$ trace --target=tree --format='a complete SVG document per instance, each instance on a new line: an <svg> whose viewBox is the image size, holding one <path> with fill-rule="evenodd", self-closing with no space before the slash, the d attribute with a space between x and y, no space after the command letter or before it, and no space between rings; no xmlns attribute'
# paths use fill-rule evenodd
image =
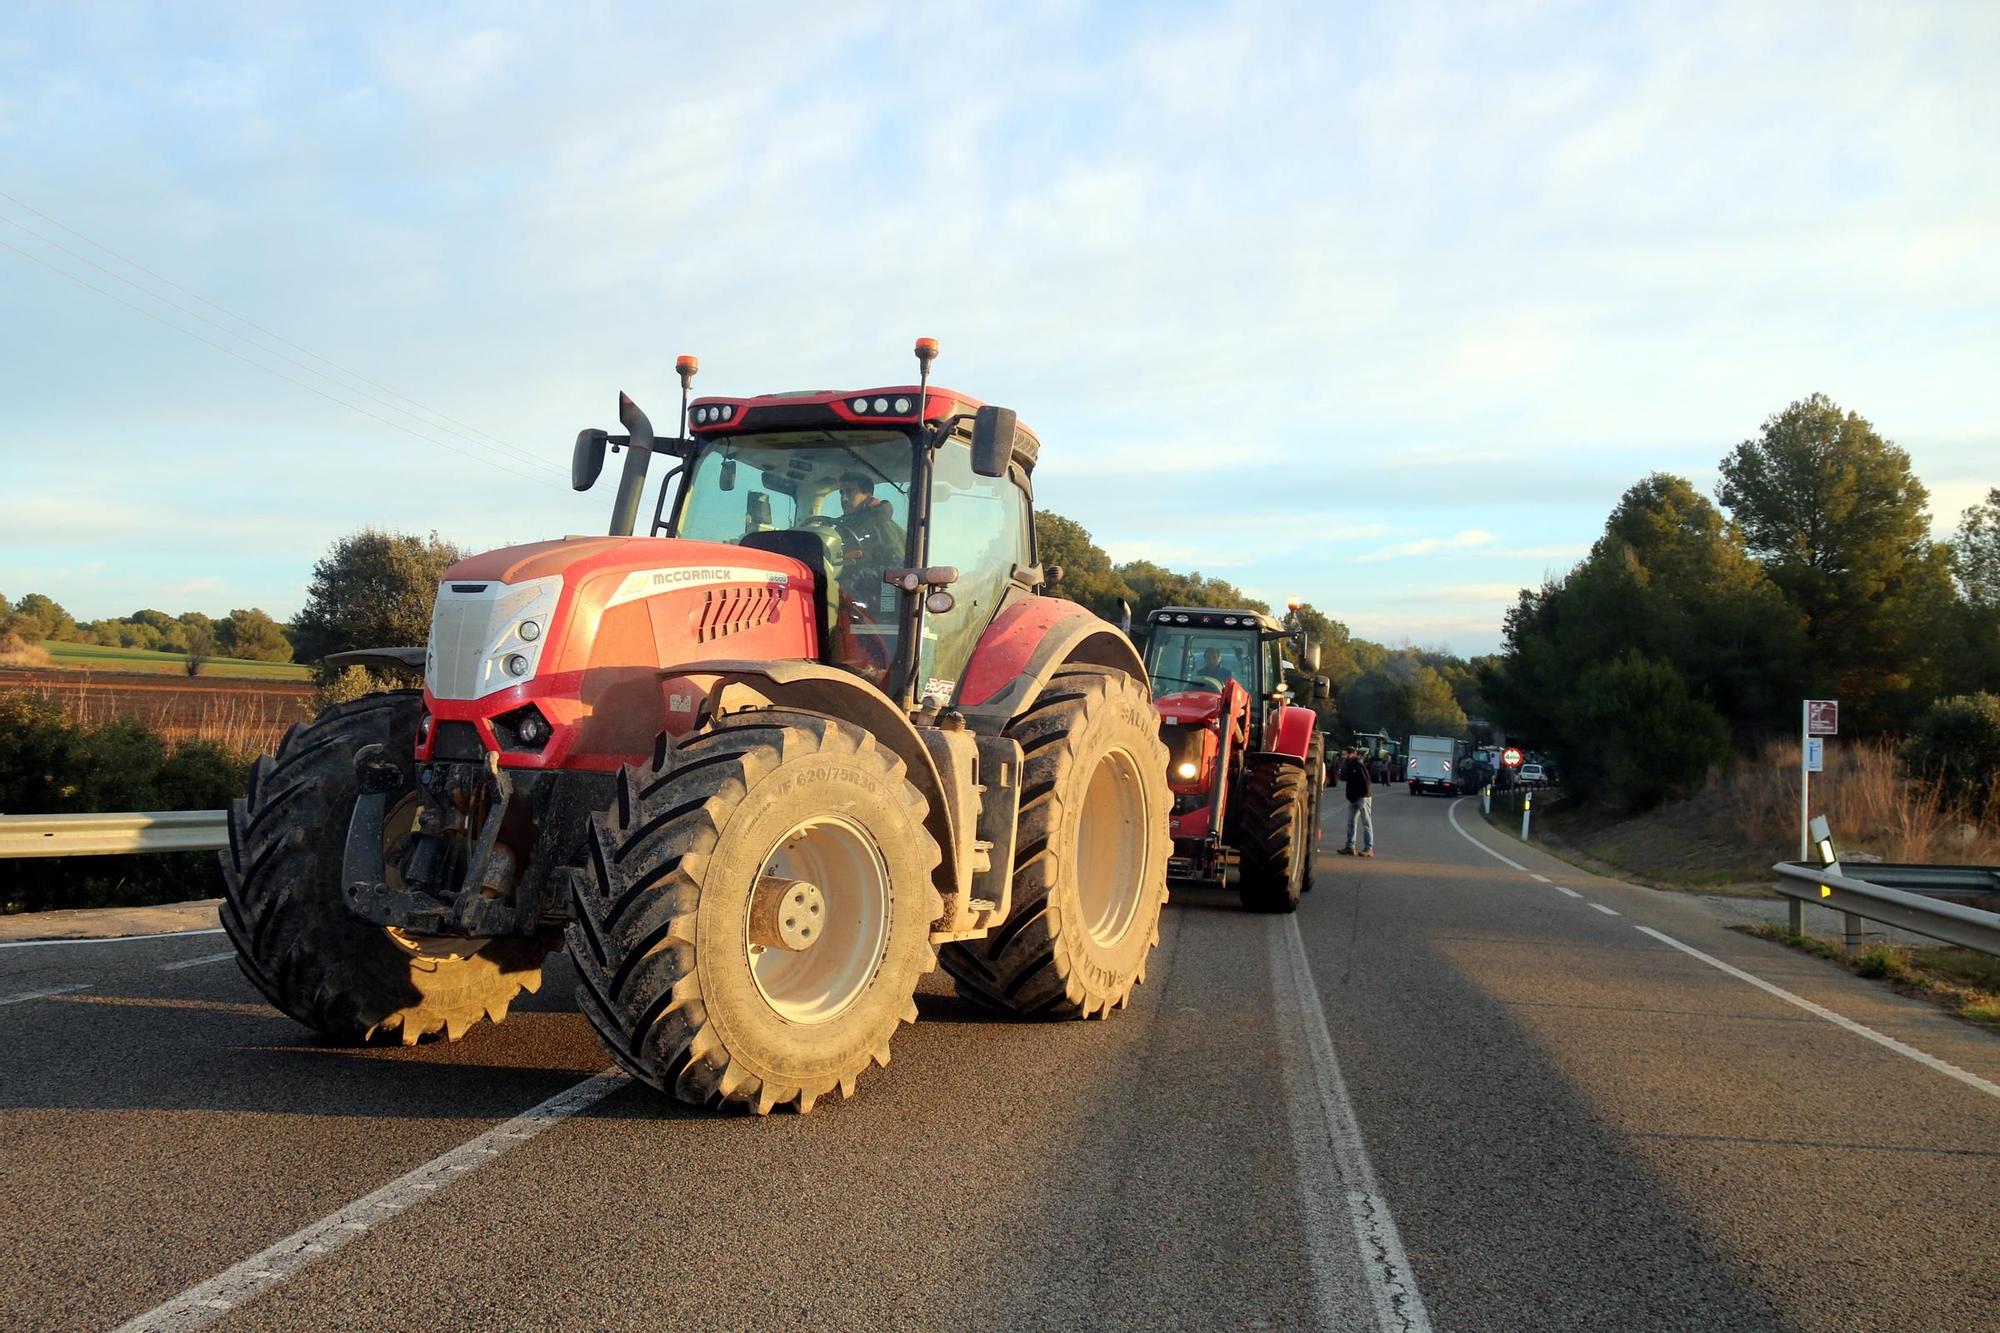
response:
<svg viewBox="0 0 2000 1333"><path fill-rule="evenodd" d="M1964 510L1952 546L1954 572L1963 595L1968 602L1981 609L2000 609L2000 486L1989 490L1983 503L1973 505Z"/></svg>
<svg viewBox="0 0 2000 1333"><path fill-rule="evenodd" d="M217 626L217 637L222 647L231 657L258 661L288 662L293 659L292 645L285 636L282 629L267 613L257 608L231 610L227 618Z"/></svg>
<svg viewBox="0 0 2000 1333"><path fill-rule="evenodd" d="M1106 619L1115 620L1119 613L1118 602L1134 600L1133 591L1117 573L1108 554L1095 543L1090 533L1075 521L1051 511L1038 511L1035 516L1037 554L1044 567L1060 565L1064 573L1055 594L1082 604Z"/></svg>
<svg viewBox="0 0 2000 1333"><path fill-rule="evenodd" d="M1865 727L1890 721L1896 700L1920 691L1932 668L1927 640L1944 605L1937 583L1949 568L1940 565L1929 538L1928 492L1912 472L1908 453L1882 437L1865 419L1816 393L1768 419L1757 439L1743 441L1722 462L1718 496L1740 526L1746 546L1801 615L1817 672L1811 688L1837 689Z"/></svg>
<svg viewBox="0 0 2000 1333"><path fill-rule="evenodd" d="M1937 783L1943 800L1963 806L1976 819L2000 799L2000 695L1981 693L1938 700L1921 715L1900 752L1903 765L1914 776Z"/></svg>
<svg viewBox="0 0 2000 1333"><path fill-rule="evenodd" d="M207 623L193 623L185 627L184 670L189 677L197 676L203 667L215 653L216 639L214 632Z"/></svg>
<svg viewBox="0 0 2000 1333"><path fill-rule="evenodd" d="M1647 808L1670 796L1685 793L1703 781L1710 767L1727 759L1730 749L1728 724L1706 703L1693 697L1679 673L1668 664L1649 661L1634 651L1615 662L1594 667L1578 681L1577 694L1588 738L1563 752L1570 786L1582 790L1601 782L1610 795L1631 808Z"/></svg>
<svg viewBox="0 0 2000 1333"><path fill-rule="evenodd" d="M16 615L33 622L40 632L39 637L52 640L67 641L77 629L76 622L66 610L52 599L41 593L28 593L14 609Z"/></svg>
<svg viewBox="0 0 2000 1333"><path fill-rule="evenodd" d="M435 595L444 570L464 557L461 549L432 533L429 538L365 529L337 541L315 567L305 604L292 624L296 657L315 664L315 674L324 684L332 674L322 662L328 654L362 648L416 645L426 643Z"/></svg>

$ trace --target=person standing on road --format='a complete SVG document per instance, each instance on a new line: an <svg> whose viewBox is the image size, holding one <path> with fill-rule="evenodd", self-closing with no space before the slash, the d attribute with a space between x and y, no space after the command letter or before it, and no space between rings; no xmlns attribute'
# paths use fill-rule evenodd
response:
<svg viewBox="0 0 2000 1333"><path fill-rule="evenodd" d="M1373 857L1372 798L1372 784L1368 766L1354 747L1347 747L1340 773L1349 805L1347 824L1346 845L1339 849L1339 854ZM1360 847L1356 846L1357 830L1360 837Z"/></svg>

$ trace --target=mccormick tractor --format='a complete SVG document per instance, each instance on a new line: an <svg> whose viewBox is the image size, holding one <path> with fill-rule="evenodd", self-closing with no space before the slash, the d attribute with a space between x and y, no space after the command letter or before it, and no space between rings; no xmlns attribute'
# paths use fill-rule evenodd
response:
<svg viewBox="0 0 2000 1333"><path fill-rule="evenodd" d="M1220 887L1234 865L1243 906L1254 911L1291 912L1312 885L1318 837L1318 808L1324 781L1324 739L1312 710L1294 702L1285 683L1282 645L1294 642L1307 672L1318 670L1318 646L1307 642L1302 632L1257 611L1165 606L1149 614L1147 659L1168 757L1168 783L1173 793L1171 879ZM1325 698L1328 682L1316 676L1314 695Z"/></svg>
<svg viewBox="0 0 2000 1333"><path fill-rule="evenodd" d="M964 998L1008 1015L1105 1017L1127 1003L1157 940L1169 852L1164 753L1141 659L1126 635L1073 603L1041 595L1029 486L1040 444L1012 412L928 383L936 342L922 339L917 385L687 400L696 360L680 358L682 431L660 439L639 406L620 395L621 434L584 430L573 451L572 484L588 490L610 451L624 455L609 534L520 545L462 560L442 577L427 646L358 650L329 662L420 671L424 686L342 703L289 733L230 811L223 921L248 976L286 1014L336 1040L413 1042L499 1020L565 941L578 971L578 1002L618 1063L647 1085L700 1105L804 1111L888 1058L898 1024L915 1020L918 979L941 960ZM672 463L637 534L651 461Z"/></svg>

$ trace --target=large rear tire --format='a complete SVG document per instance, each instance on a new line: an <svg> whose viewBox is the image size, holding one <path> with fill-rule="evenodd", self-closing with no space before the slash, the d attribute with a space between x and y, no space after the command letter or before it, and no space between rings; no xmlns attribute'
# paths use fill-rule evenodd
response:
<svg viewBox="0 0 2000 1333"><path fill-rule="evenodd" d="M407 936L357 919L343 905L340 881L349 822L359 789L352 758L364 745L379 744L405 768L406 788L413 787L415 734L422 707L419 693L406 691L372 695L332 708L288 732L275 754L256 761L247 797L232 803L228 821L230 846L220 854L226 895L219 915L246 976L281 1011L336 1041L413 1043L438 1033L454 1041L483 1019L502 1020L520 990L539 990L542 964L558 937L459 939Z"/></svg>
<svg viewBox="0 0 2000 1333"><path fill-rule="evenodd" d="M1286 913L1297 910L1310 851L1309 793L1305 769L1298 761L1272 756L1255 757L1248 766L1244 782L1241 826L1242 858L1239 873L1239 894L1245 910Z"/></svg>
<svg viewBox="0 0 2000 1333"><path fill-rule="evenodd" d="M985 940L946 944L940 958L961 997L1013 1016L1104 1017L1127 1004L1159 936L1159 916L1167 895L1166 866L1171 850L1166 750L1158 735L1158 719L1144 685L1122 671L1075 666L1058 672L1032 706L1005 729L1022 747L1024 760L1010 916Z"/></svg>
<svg viewBox="0 0 2000 1333"><path fill-rule="evenodd" d="M915 986L937 961L928 934L943 907L932 878L941 853L922 825L927 806L899 759L852 724L810 714L771 710L738 714L671 751L650 769L623 768L614 804L592 820L589 875L578 878L570 942L579 977L578 1002L616 1061L644 1083L694 1105L743 1107L763 1115L782 1105L804 1112L835 1089L849 1097L869 1064L888 1065L890 1040L900 1023L916 1021ZM755 940L779 924L798 930L787 945Z"/></svg>

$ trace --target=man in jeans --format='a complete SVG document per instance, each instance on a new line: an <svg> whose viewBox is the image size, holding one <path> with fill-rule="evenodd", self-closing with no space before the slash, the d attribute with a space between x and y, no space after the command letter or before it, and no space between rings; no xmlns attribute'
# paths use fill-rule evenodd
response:
<svg viewBox="0 0 2000 1333"><path fill-rule="evenodd" d="M1346 845L1339 849L1339 854L1373 857L1372 790L1369 769L1354 746L1345 750L1340 775L1349 805L1347 824ZM1360 847L1356 847L1357 825L1360 836Z"/></svg>

